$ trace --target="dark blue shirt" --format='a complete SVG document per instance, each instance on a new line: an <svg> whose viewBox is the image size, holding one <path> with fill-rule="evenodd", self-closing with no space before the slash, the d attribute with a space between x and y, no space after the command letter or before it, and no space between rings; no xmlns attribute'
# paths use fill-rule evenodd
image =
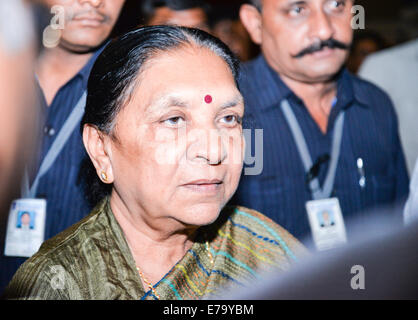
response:
<svg viewBox="0 0 418 320"><path fill-rule="evenodd" d="M40 180L36 197L47 199L47 215L45 229L45 239L51 238L85 217L92 209L85 195L85 189L80 174L80 164L87 156L81 136L78 124L51 168ZM43 139L39 153L39 159L38 168L66 120L87 88L88 78L95 61L102 50L95 53L85 66L67 83L59 90L48 108L44 97L42 110L44 114L45 124L42 129L43 133ZM27 259L23 258L4 256L4 248L2 246L0 260L0 294L19 267Z"/></svg>
<svg viewBox="0 0 418 320"><path fill-rule="evenodd" d="M408 177L403 153L398 134L397 118L392 103L386 94L375 86L352 75L344 69L340 74L337 81L337 100L330 114L327 133L323 134L303 103L285 84L277 73L269 67L263 55L243 66L240 84L240 88L245 100L245 115L244 128L263 129L263 172L256 176L243 175L237 192L232 202L257 210L268 216L304 242L310 241L310 229L305 207L305 203L313 198L306 182L306 173L289 126L279 105L284 98L288 100L305 137L313 162L325 154L330 154L334 126L337 115L344 110L345 120L341 150L332 197L339 199L345 220L355 217L361 219L367 210L404 201L408 193ZM362 189L359 184L360 174L356 163L359 158L363 158L366 186ZM320 167L318 178L322 186L328 169L329 161Z"/></svg>

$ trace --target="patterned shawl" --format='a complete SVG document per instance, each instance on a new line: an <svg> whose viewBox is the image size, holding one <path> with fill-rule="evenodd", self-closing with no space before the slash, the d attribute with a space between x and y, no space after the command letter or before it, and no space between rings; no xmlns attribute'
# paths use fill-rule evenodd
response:
<svg viewBox="0 0 418 320"><path fill-rule="evenodd" d="M108 197L93 210L91 214L81 221L43 244L39 251L22 265L13 278L6 291L5 297L11 299L156 299L151 290L144 290L132 256L122 230L112 213ZM185 255L154 287L157 294L161 299L191 299L214 298L226 287L243 286L260 276L261 272L271 269L286 270L300 256L306 253L305 248L285 230L258 212L241 207L226 207L214 224L199 229L193 246Z"/></svg>

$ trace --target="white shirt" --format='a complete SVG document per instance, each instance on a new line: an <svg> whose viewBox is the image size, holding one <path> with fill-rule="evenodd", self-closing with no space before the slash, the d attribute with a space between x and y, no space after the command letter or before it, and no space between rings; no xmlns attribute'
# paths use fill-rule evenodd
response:
<svg viewBox="0 0 418 320"><path fill-rule="evenodd" d="M404 210L404 221L406 225L410 224L415 221L418 220L418 159L417 159L414 172L410 183L410 194Z"/></svg>
<svg viewBox="0 0 418 320"><path fill-rule="evenodd" d="M21 0L0 0L0 43L3 50L6 50L12 53L18 52L28 47L33 38L33 22L31 13Z"/></svg>
<svg viewBox="0 0 418 320"><path fill-rule="evenodd" d="M359 75L379 86L388 93L394 104L399 120L400 135L408 167L409 173L413 170L415 162L418 157L418 57L418 39L408 43L376 53L369 56L360 69Z"/></svg>

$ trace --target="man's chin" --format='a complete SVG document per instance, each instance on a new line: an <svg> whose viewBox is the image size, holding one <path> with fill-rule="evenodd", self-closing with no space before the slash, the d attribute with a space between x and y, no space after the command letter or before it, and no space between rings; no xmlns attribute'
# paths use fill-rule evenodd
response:
<svg viewBox="0 0 418 320"><path fill-rule="evenodd" d="M324 58L319 59L314 57L315 56L306 57L302 67L306 74L311 76L313 79L320 78L325 79L334 77L342 68L346 59L346 56L338 55L338 56L334 54Z"/></svg>
<svg viewBox="0 0 418 320"><path fill-rule="evenodd" d="M318 83L331 81L335 79L335 78L339 73L343 67L343 64L340 65L332 67L328 66L321 68L313 66L314 67L304 69L304 74L305 82L310 83Z"/></svg>
<svg viewBox="0 0 418 320"><path fill-rule="evenodd" d="M106 40L100 41L78 40L69 40L61 39L60 43L60 47L67 51L69 51L78 54L84 54L91 53L97 50L105 41Z"/></svg>

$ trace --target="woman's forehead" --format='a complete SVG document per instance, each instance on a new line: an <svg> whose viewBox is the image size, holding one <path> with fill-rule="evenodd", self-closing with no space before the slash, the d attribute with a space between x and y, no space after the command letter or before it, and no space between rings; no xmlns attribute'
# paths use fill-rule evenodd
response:
<svg viewBox="0 0 418 320"><path fill-rule="evenodd" d="M239 99L240 95L239 91L236 85L234 77L229 67L224 60L216 55L208 49L203 48L196 51L179 50L158 56L156 59L152 59L138 79L138 84L137 89L134 95L138 100L147 105L160 105L175 104L182 106L199 101L209 104L218 102L226 104L226 100L234 100ZM210 103L206 102L210 99Z"/></svg>
<svg viewBox="0 0 418 320"><path fill-rule="evenodd" d="M225 90L222 92L212 92L208 93L192 91L189 94L173 93L162 94L154 99L149 106L150 111L159 109L164 109L173 106L187 108L191 108L195 106L199 106L207 108L207 106L211 106L223 109L243 104L243 98L240 92L237 90Z"/></svg>
<svg viewBox="0 0 418 320"><path fill-rule="evenodd" d="M234 81L234 77L230 68L223 58L220 57L207 48L201 47L194 45L187 45L171 50L158 53L145 63L141 78L146 83L152 81L152 82L163 83L167 86L182 83L192 82L195 86L212 84L220 80L225 82Z"/></svg>

